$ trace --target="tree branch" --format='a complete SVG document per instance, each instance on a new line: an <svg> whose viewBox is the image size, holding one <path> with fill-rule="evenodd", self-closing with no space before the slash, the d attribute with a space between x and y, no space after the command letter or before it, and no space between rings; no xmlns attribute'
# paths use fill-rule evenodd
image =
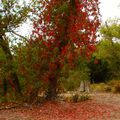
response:
<svg viewBox="0 0 120 120"><path fill-rule="evenodd" d="M75 8L75 0L70 0L70 4Z"/></svg>
<svg viewBox="0 0 120 120"><path fill-rule="evenodd" d="M5 12L5 10L0 9L0 12Z"/></svg>
<svg viewBox="0 0 120 120"><path fill-rule="evenodd" d="M114 37L108 36L107 36L109 39L113 47L113 44L114 46L112 38ZM105 21L105 25L107 29L108 31L109 29L109 27L107 21Z"/></svg>
<svg viewBox="0 0 120 120"><path fill-rule="evenodd" d="M21 38L22 38L26 40L27 40L27 38L19 34L14 31L8 31L20 37Z"/></svg>

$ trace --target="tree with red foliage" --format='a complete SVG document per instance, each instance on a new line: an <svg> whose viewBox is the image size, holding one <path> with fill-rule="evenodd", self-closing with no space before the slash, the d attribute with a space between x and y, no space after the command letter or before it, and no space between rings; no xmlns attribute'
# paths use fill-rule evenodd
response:
<svg viewBox="0 0 120 120"><path fill-rule="evenodd" d="M97 0L39 0L39 7L42 9L39 11L36 9L33 10L33 14L37 14L37 18L34 19L34 29L32 33L32 37L29 44L33 43L31 41L36 41L36 40L44 46L43 58L45 59L49 59L49 63L48 70L44 76L45 79L48 79L49 85L47 97L50 99L55 97L56 96L56 92L57 82L60 75L60 71L66 62L67 63L72 67L74 66L75 58L76 58L80 55L81 55L89 59L91 55L95 50L96 37L97 37L96 33L98 28L100 24L99 15L99 10L98 5L99 7L99 1Z"/></svg>

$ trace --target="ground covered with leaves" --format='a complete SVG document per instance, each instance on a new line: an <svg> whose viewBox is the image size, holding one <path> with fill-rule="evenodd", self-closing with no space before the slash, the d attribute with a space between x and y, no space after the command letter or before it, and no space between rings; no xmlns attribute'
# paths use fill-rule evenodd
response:
<svg viewBox="0 0 120 120"><path fill-rule="evenodd" d="M77 103L67 102L63 102L65 101L59 102L47 101L41 104L37 105L30 105L15 107L9 109L9 107L6 107L6 109L1 109L0 112L0 120L120 120L120 112L119 114L120 108L120 95L118 94L100 93L96 93L98 94L91 94L92 98L91 100L83 101ZM2 107L2 104L1 105Z"/></svg>

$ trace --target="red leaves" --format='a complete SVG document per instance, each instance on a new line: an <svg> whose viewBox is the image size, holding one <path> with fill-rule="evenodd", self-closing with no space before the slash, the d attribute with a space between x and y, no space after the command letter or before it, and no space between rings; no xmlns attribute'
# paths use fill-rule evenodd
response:
<svg viewBox="0 0 120 120"><path fill-rule="evenodd" d="M49 23L51 19L51 16L49 14L45 16L45 21Z"/></svg>
<svg viewBox="0 0 120 120"><path fill-rule="evenodd" d="M93 52L95 52L96 48L94 45L88 45L88 49L92 51Z"/></svg>
<svg viewBox="0 0 120 120"><path fill-rule="evenodd" d="M43 59L47 59L49 69L56 71L61 68L58 66L62 66L63 68L64 64L62 63L66 62L72 66L74 65L75 58L77 58L79 54L77 54L78 52L75 53L76 49L81 51L80 52L82 53L83 51L85 57L90 58L91 54L95 51L95 46L94 46L96 39L96 32L98 28L100 23L99 19L99 15L98 4L99 4L98 0L91 1L85 0L80 1L78 0L73 0L73 3L67 0L44 0L40 2L40 5L41 11L36 11L37 15L39 13L38 17L39 18L34 20L34 28L32 36L37 37L38 42L43 41L40 43L42 43L44 47L41 47L44 49L42 54L41 55ZM57 66L56 65L57 62Z"/></svg>
<svg viewBox="0 0 120 120"><path fill-rule="evenodd" d="M55 34L55 32L53 31L49 31L48 36L54 36Z"/></svg>
<svg viewBox="0 0 120 120"><path fill-rule="evenodd" d="M49 65L50 70L53 71L51 70L56 70L57 68L57 67L56 63L52 62L50 62Z"/></svg>
<svg viewBox="0 0 120 120"><path fill-rule="evenodd" d="M95 59L94 62L94 64L99 64L99 60L97 59Z"/></svg>
<svg viewBox="0 0 120 120"><path fill-rule="evenodd" d="M49 101L46 102L39 106L29 106L28 104L28 107L21 107L17 109L8 110L4 111L0 111L0 117L8 119L9 118L13 119L17 117L18 118L21 120L27 119L42 120L90 120L94 119L101 120L113 120L114 118L119 119L119 116L114 117L116 116L111 117L112 113L111 112L115 113L115 112L119 113L119 108L115 111L114 112L115 106L116 105L110 106L112 105L101 104L93 101L89 101L77 103L68 103L64 102L60 103ZM117 115L116 113L115 115Z"/></svg>

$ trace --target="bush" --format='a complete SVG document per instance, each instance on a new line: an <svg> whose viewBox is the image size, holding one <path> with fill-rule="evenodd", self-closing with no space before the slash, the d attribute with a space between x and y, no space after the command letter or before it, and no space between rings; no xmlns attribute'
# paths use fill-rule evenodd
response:
<svg viewBox="0 0 120 120"><path fill-rule="evenodd" d="M90 70L90 76L91 82L99 83L104 82L105 82L108 76L108 71L109 73L108 66L108 62L106 60L102 59L98 59L95 57L93 57L88 65Z"/></svg>
<svg viewBox="0 0 120 120"><path fill-rule="evenodd" d="M110 89L111 87L111 91L114 93L120 93L120 80L112 80L107 83Z"/></svg>
<svg viewBox="0 0 120 120"><path fill-rule="evenodd" d="M77 102L89 100L90 98L89 94L85 93L81 94L82 93L79 94L77 93L73 95L72 98L72 102Z"/></svg>
<svg viewBox="0 0 120 120"><path fill-rule="evenodd" d="M74 102L78 102L79 98L79 96L80 95L76 94L72 96L72 101Z"/></svg>
<svg viewBox="0 0 120 120"><path fill-rule="evenodd" d="M91 87L92 91L100 92L104 92L105 90L106 84L104 83L100 83L98 84L92 84Z"/></svg>
<svg viewBox="0 0 120 120"><path fill-rule="evenodd" d="M116 93L120 93L120 84L119 84L114 87L114 91L112 92Z"/></svg>
<svg viewBox="0 0 120 120"><path fill-rule="evenodd" d="M90 98L89 94L84 94L80 96L79 101L85 101L90 99Z"/></svg>
<svg viewBox="0 0 120 120"><path fill-rule="evenodd" d="M105 88L106 93L107 92L111 92L112 90L112 88L110 86L106 85Z"/></svg>
<svg viewBox="0 0 120 120"><path fill-rule="evenodd" d="M97 84L93 84L91 85L91 89L94 91L101 92L105 92L103 91L107 92L120 93L120 80L112 80L108 82L106 83L108 84L103 83Z"/></svg>
<svg viewBox="0 0 120 120"><path fill-rule="evenodd" d="M119 80L120 78L120 43L118 42L112 42L112 45L111 42L109 39L104 39L97 43L97 49L93 56L95 56L91 61L89 66L90 66L91 71L91 75L92 79L94 79L95 82L104 82L105 80L105 83L107 79L112 79ZM99 60L98 62L94 61L95 58ZM93 63L95 62L96 64Z"/></svg>
<svg viewBox="0 0 120 120"><path fill-rule="evenodd" d="M89 100L90 98L89 94L85 93L80 94L82 93L74 93L76 94L72 94L66 97L65 100L65 101L69 102L73 102L76 103L77 102Z"/></svg>
<svg viewBox="0 0 120 120"><path fill-rule="evenodd" d="M47 59L42 59L41 56L42 51L40 50L42 50L40 46L40 42L39 44L37 44L34 42L30 44L28 44L24 43L24 45L20 44L16 48L14 51L16 53L15 56L14 66L16 66L16 68L15 68L17 72L19 79L22 91L25 96L31 96L31 92L32 94L35 90L37 93L39 89L37 88L44 88L44 84L45 85L43 81L44 81L43 78L44 80L43 76L48 68L48 64ZM38 94L36 93L35 93L36 95Z"/></svg>
<svg viewBox="0 0 120 120"><path fill-rule="evenodd" d="M61 78L61 82L63 85L66 91L72 91L77 90L80 86L81 80L89 80L89 73L85 72L87 71L84 71L80 70L82 71L77 70L75 71L70 71L68 77L66 78Z"/></svg>

